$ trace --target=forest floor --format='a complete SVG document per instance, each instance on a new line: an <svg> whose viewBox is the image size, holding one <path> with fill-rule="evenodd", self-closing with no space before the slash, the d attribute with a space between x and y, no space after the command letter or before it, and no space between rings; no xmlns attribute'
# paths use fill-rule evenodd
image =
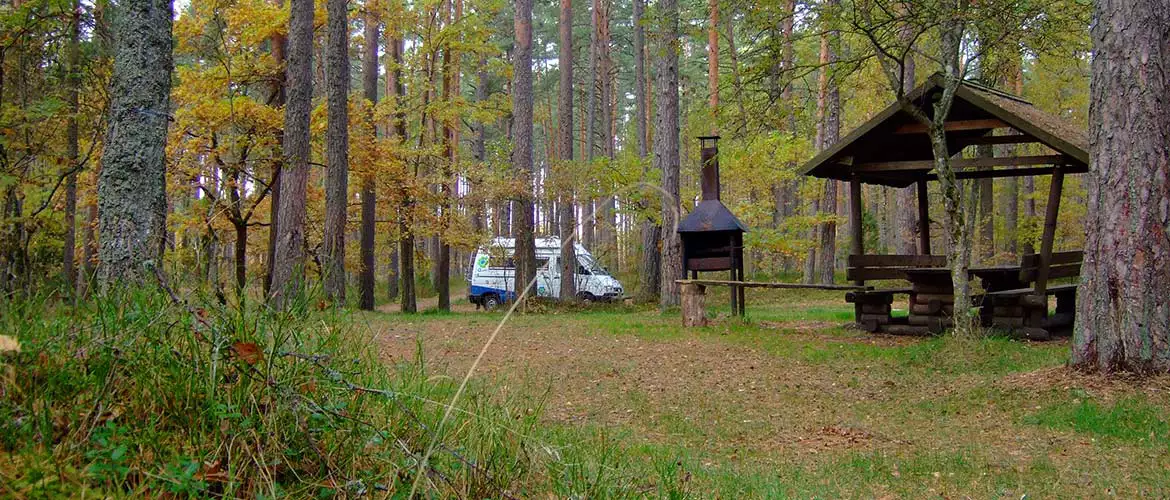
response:
<svg viewBox="0 0 1170 500"><path fill-rule="evenodd" d="M543 434L535 439L553 448L566 446L562 431L589 432L627 455L623 467L645 468L650 492L669 476L673 490L701 496L1012 496L1166 496L1170 489L1170 379L1106 379L1066 370L1068 340L1034 343L1004 339L914 338L869 334L845 327L852 313L838 292L779 291L749 295L747 322L725 316L726 308L709 327L683 330L678 314L631 306L601 305L578 311L515 315L507 322L475 371L474 380L510 397L525 398L544 415ZM453 313L400 316L387 310L354 317L374 331L387 362L426 363L428 371L461 379L504 314L477 311L459 295Z"/></svg>

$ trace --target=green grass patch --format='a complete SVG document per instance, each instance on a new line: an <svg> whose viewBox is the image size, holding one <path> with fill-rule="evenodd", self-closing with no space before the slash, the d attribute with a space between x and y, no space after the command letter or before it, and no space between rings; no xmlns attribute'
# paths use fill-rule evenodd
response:
<svg viewBox="0 0 1170 500"><path fill-rule="evenodd" d="M1089 396L1082 390L1069 391L1068 398L1048 405L1023 419L1025 423L1041 426L1052 429L1071 430L1075 432L1114 439L1126 442L1165 446L1170 444L1170 424L1167 420L1164 408L1152 405L1139 396L1130 396L1111 403L1102 403Z"/></svg>

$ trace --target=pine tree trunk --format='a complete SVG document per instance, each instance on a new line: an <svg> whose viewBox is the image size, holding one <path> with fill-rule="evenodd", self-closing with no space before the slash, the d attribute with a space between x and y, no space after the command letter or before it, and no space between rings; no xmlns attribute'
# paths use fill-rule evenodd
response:
<svg viewBox="0 0 1170 500"><path fill-rule="evenodd" d="M81 6L79 0L74 0L72 20L70 28L70 37L67 47L67 60L69 71L67 79L67 103L70 113L68 117L66 129L67 153L70 171L66 176L65 187L65 199L63 249L62 259L63 265L63 275L66 293L74 293L77 286L77 279L75 263L77 199L77 178L79 166L79 138L77 116L79 109L80 67L79 45L80 41L80 18Z"/></svg>
<svg viewBox="0 0 1170 500"><path fill-rule="evenodd" d="M116 21L109 124L102 156L103 167L98 185L100 281L107 286L122 280L142 282L152 279L152 271L144 267L149 263L159 267L164 238L166 209L165 176L166 164L165 153L172 71L172 8L170 0L145 0L121 5Z"/></svg>
<svg viewBox="0 0 1170 500"><path fill-rule="evenodd" d="M327 111L326 149L327 163L325 187L325 207L323 275L325 295L339 304L345 304L346 281L345 266L345 241L348 195L348 91L350 80L350 72L348 48L349 36L347 13L347 0L328 0L326 63L327 72L326 77Z"/></svg>
<svg viewBox="0 0 1170 500"><path fill-rule="evenodd" d="M1095 55L1091 64L1090 117L1090 169L1085 184L1089 193L1085 252L1078 292L1072 363L1081 369L1105 372L1165 373L1170 370L1170 275L1166 272L1170 256L1170 209L1166 208L1170 187L1170 104L1165 97L1170 91L1170 14L1163 3L1134 0L1101 0L1096 2L1091 34Z"/></svg>
<svg viewBox="0 0 1170 500"><path fill-rule="evenodd" d="M280 177L281 193L277 216L278 228L270 294L276 307L281 308L303 289L305 260L305 217L306 190L310 149L309 126L312 92L313 1L309 0L290 0L289 36L286 69L286 97L283 152L284 160Z"/></svg>
<svg viewBox="0 0 1170 500"><path fill-rule="evenodd" d="M654 166L663 173L662 229L660 307L665 308L678 306L680 299L678 280L684 278L681 259L681 245L677 229L680 215L680 167L679 76L678 58L680 41L679 26L679 14L677 0L661 0L659 4L658 45L655 58L657 87L654 145Z"/></svg>
<svg viewBox="0 0 1170 500"><path fill-rule="evenodd" d="M558 133L561 162L572 162L574 158L573 148L573 79L572 4L571 0L560 0L559 29L560 42L558 66L561 72L560 76L558 100ZM559 203L559 234L561 239L560 260L560 284L559 295L562 300L570 301L576 299L576 285L575 281L577 259L575 249L575 241L574 198L571 183L567 182Z"/></svg>
<svg viewBox="0 0 1170 500"><path fill-rule="evenodd" d="M535 277L534 209L533 204L533 113L532 50L532 0L516 0L514 25L515 41L513 72L513 163L522 186L522 191L516 195L514 221L515 249L515 291L518 297Z"/></svg>
<svg viewBox="0 0 1170 500"><path fill-rule="evenodd" d="M840 96L836 77L826 74L825 91L825 109L820 149L831 147L838 139L840 134ZM820 226L818 255L820 260L818 264L819 270L817 282L823 284L832 284L834 280L834 273L836 266L836 237L837 229L835 219L830 218ZM840 46L840 33L835 29L830 29L825 43L827 68L834 67L838 59L837 52ZM825 180L824 197L821 202L822 210L831 213L837 213L837 180ZM829 0L828 8L835 11L839 6L839 0Z"/></svg>
<svg viewBox="0 0 1170 500"><path fill-rule="evenodd" d="M415 282L414 236L412 232L412 218L410 210L413 203L409 186L413 179L402 179L399 196L398 219L398 270L397 281L399 288L400 310L404 313L417 313L417 304ZM405 94L405 85L402 75L402 70L404 59L404 40L398 36L391 37L388 32L387 37L389 41L387 51L394 65L387 72L387 87L390 91L389 98L396 100L397 111L393 118L393 131L400 144L405 144L408 138L407 134L405 110L401 107Z"/></svg>
<svg viewBox="0 0 1170 500"><path fill-rule="evenodd" d="M719 11L718 0L708 0L708 45L707 49L708 57L708 106L712 117L711 128L712 135L718 135L719 81L719 37L718 33Z"/></svg>
<svg viewBox="0 0 1170 500"><path fill-rule="evenodd" d="M269 235L266 256L266 272L264 277L263 290L266 297L270 292L275 260L275 255L278 238L278 213L281 195L281 173L283 166L283 158L275 158L270 183L270 196L269 200L270 212ZM269 99L270 106L282 106L286 104L285 83L287 75L282 71L278 78L272 78ZM271 54L274 60L283 67L286 62L285 58L287 41L285 34L275 34L269 40ZM283 130L277 130L274 134L275 143L283 144ZM284 0L276 0L275 4L283 8Z"/></svg>
<svg viewBox="0 0 1170 500"><path fill-rule="evenodd" d="M903 188L895 188L894 210L895 214L894 248L897 254L908 255L923 253L923 249L919 248L916 242L918 241L917 234L922 229L918 227L916 203L916 187L910 186ZM912 91L916 85L915 78L915 60L912 55L905 62L905 70L902 83L904 95Z"/></svg>
<svg viewBox="0 0 1170 500"><path fill-rule="evenodd" d="M647 82L645 62L645 29L643 25L644 0L633 0L633 32L635 109L633 118L635 125L637 155L643 163L642 179L646 180L649 164L645 160L648 153L648 123ZM657 302L659 298L660 276L660 248L661 226L651 217L647 216L640 222L641 252L638 293L640 302ZM656 192L650 192L656 197L660 194ZM642 209L647 210L649 206L643 205Z"/></svg>
<svg viewBox="0 0 1170 500"><path fill-rule="evenodd" d="M375 303L375 270L376 231L375 227L376 211L376 190L373 177L367 173L362 180L361 205L361 229L360 254L362 265L360 272L360 300L359 307L364 310L373 310ZM366 117L371 126L370 135L377 137L377 130L373 115L373 107L378 101L378 71L379 24L376 14L370 11L370 5L364 14L364 38L365 45L363 53L362 68L363 94L370 106L370 114Z"/></svg>
<svg viewBox="0 0 1170 500"><path fill-rule="evenodd" d="M977 181L979 200L978 216L979 232L979 253L980 263L990 264L995 255L994 214L994 185L991 178ZM994 151L991 145L982 145L977 148L977 157L989 158L994 156ZM993 167L984 167L989 171Z"/></svg>
<svg viewBox="0 0 1170 500"><path fill-rule="evenodd" d="M1017 256L1019 236L1018 231L1020 207L1019 201L1020 189L1019 179L1015 177L1007 177L1004 182L1005 233L1004 238L1006 251L1013 257ZM1023 92L1022 66L1017 55L1013 63L1014 67L1012 75L1013 92L1019 97ZM1016 156L1017 146L1007 146L1005 150L1005 156Z"/></svg>

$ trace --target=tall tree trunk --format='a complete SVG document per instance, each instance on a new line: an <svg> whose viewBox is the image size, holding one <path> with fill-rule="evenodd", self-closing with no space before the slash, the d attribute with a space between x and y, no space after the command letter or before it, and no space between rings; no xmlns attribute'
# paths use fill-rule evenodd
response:
<svg viewBox="0 0 1170 500"><path fill-rule="evenodd" d="M269 237L266 258L266 268L263 290L266 297L270 292L275 260L275 255L278 237L278 211L280 206L281 190L281 182L280 175L283 165L284 157L274 159L272 170L272 176L270 181L270 210ZM284 34L274 34L270 39L270 47L272 58L282 66L280 78L272 78L269 101L271 105L286 105L285 84L287 77L284 71L287 38ZM283 128L275 132L275 143L283 144ZM275 0L276 5L283 8L284 0Z"/></svg>
<svg viewBox="0 0 1170 500"><path fill-rule="evenodd" d="M448 117L443 122L443 142L445 157L442 169L442 179L439 185L441 195L440 212L440 237L436 262L436 275L435 286L438 296L438 311L450 311L450 290L449 284L451 251L449 241L450 222L452 209L451 199L455 194L451 186L458 154L456 128ZM443 50L442 99L444 103L451 104L454 95L458 93L458 54L453 43L448 42ZM456 5L454 15L451 9L456 0L446 0L443 16L448 27L458 23L461 12L461 4Z"/></svg>
<svg viewBox="0 0 1170 500"><path fill-rule="evenodd" d="M398 215L399 225L398 254L399 266L398 275L400 306L401 313L417 313L417 304L415 282L415 263L414 252L415 242L412 230L412 221L411 208L413 200L410 194L410 182L414 179L402 179ZM396 111L393 120L393 130L400 144L405 145L407 138L406 117L402 102L405 97L405 83L402 76L404 57L404 41L397 32L394 37L387 36L390 41L387 48L394 65L387 72L387 86L391 91L390 98L395 99Z"/></svg>
<svg viewBox="0 0 1170 500"><path fill-rule="evenodd" d="M516 0L514 26L515 39L513 81L513 163L522 187L514 199L516 211L514 225L515 245L515 290L518 296L535 277L535 258L533 188L533 108L532 55L532 0Z"/></svg>
<svg viewBox="0 0 1170 500"><path fill-rule="evenodd" d="M375 227L376 211L376 190L373 176L368 173L362 178L361 210L360 255L362 263L360 273L360 309L373 310L375 303L375 270L376 231ZM379 21L376 13L372 12L371 6L367 5L364 15L364 48L362 62L363 95L370 105L370 112L366 118L371 128L368 133L375 138L378 134L373 115L373 108L378 101L378 76Z"/></svg>
<svg viewBox="0 0 1170 500"><path fill-rule="evenodd" d="M781 72L791 72L795 61L793 39L794 21L796 14L795 0L786 0L784 14L780 29L782 41L779 63L773 71L770 93L772 99L779 99L781 108L783 112L782 131L796 138L796 122L794 108L791 104L791 75L785 76L783 85L780 84ZM775 229L780 230L785 219L795 213L795 201L796 181L778 181L772 187L774 207L772 224ZM785 168L790 171L796 171L796 158L790 158L786 163ZM788 272L792 259L784 258L784 270Z"/></svg>
<svg viewBox="0 0 1170 500"><path fill-rule="evenodd" d="M274 305L279 308L284 307L291 298L303 290L305 259L305 209L310 147L309 126L313 88L312 78L313 24L314 8L312 0L290 0L289 36L286 69L286 89L285 124L283 148L283 168L279 179L281 192L277 215L278 232L270 292Z"/></svg>
<svg viewBox="0 0 1170 500"><path fill-rule="evenodd" d="M1094 50L1090 96L1090 170L1085 183L1088 188L1087 235L1077 305L1072 362L1081 369L1107 372L1166 373L1170 368L1170 277L1165 263L1170 259L1170 212L1166 201L1170 193L1170 102L1165 99L1170 89L1170 11L1161 3L1137 0L1101 0L1096 3L1091 34Z"/></svg>
<svg viewBox="0 0 1170 500"><path fill-rule="evenodd" d="M99 181L100 280L107 285L123 280L140 282L150 279L151 271L145 268L147 262L159 267L165 228L165 152L172 70L172 8L170 0L146 0L123 4L116 21L109 124L102 157L103 167Z"/></svg>
<svg viewBox="0 0 1170 500"><path fill-rule="evenodd" d="M711 134L718 135L719 81L719 35L718 31L719 19L719 9L718 0L708 0L709 13L708 26L708 45L707 49L708 55L708 100L709 110L713 118L711 122Z"/></svg>
<svg viewBox="0 0 1170 500"><path fill-rule="evenodd" d="M558 67L560 71L558 110L558 124L559 148L562 162L572 162L574 158L573 145L573 83L572 0L560 0L559 31L560 38ZM574 300L576 295L576 279L577 261L575 246L574 196L571 182L564 182L565 186L559 202L559 232L561 240L560 259L560 272L561 276L559 294L561 300Z"/></svg>
<svg viewBox="0 0 1170 500"><path fill-rule="evenodd" d="M601 52L601 68L599 76L601 80L600 102L602 110L601 117L603 152L612 165L615 159L616 147L616 108L614 85L616 74L612 56L610 13L612 9L612 0L603 0L602 5L599 40ZM602 185L602 197L598 200L601 212L600 222L601 230L601 242L603 261L613 272L619 269L617 242L616 199L614 192L615 186L611 181Z"/></svg>
<svg viewBox="0 0 1170 500"><path fill-rule="evenodd" d="M825 105L820 149L825 149L837 142L840 132L840 100L838 84L835 76L828 74L828 69L835 67L838 57L837 52L840 46L840 32L830 27L829 32L825 39L826 61L824 76L825 80ZM822 284L833 284L836 256L836 236L837 230L835 218L830 218L820 226L818 255L820 259L818 281ZM823 210L832 214L837 212L838 197L837 188L838 180L825 180L823 198L821 204ZM833 19L839 6L839 0L828 0L828 6L831 11L827 17L830 23L835 23Z"/></svg>
<svg viewBox="0 0 1170 500"><path fill-rule="evenodd" d="M79 139L77 115L79 110L80 66L79 46L80 40L81 5L79 0L74 0L69 42L67 46L67 56L69 72L67 79L67 103L69 110L66 131L67 151L70 172L67 174L65 186L65 206L64 219L65 233L63 239L63 276L67 294L74 293L77 285L75 261L77 198L77 178L79 167Z"/></svg>
<svg viewBox="0 0 1170 500"><path fill-rule="evenodd" d="M323 275L325 295L343 306L345 302L346 281L345 266L345 242L348 195L348 90L350 81L349 36L347 13L347 0L328 0L326 63L327 72L326 79L327 109L326 153L328 165L326 171Z"/></svg>
<svg viewBox="0 0 1170 500"><path fill-rule="evenodd" d="M918 241L917 233L923 229L918 227L916 204L916 186L910 186L903 188L895 188L894 210L895 216L894 246L896 254L909 255L923 253L916 243ZM913 90L916 84L915 79L915 60L912 55L905 62L905 71L902 82L903 94L907 94Z"/></svg>
<svg viewBox="0 0 1170 500"><path fill-rule="evenodd" d="M657 88L654 146L654 166L663 173L662 230L660 306L664 308L678 306L680 300L678 280L684 278L681 257L681 245L678 233L680 209L680 169L679 74L678 59L680 39L679 28L679 14L677 0L661 0L659 4L660 15L657 32L658 46L655 57Z"/></svg>
<svg viewBox="0 0 1170 500"><path fill-rule="evenodd" d="M644 0L633 0L633 22L635 109L634 116L637 151L638 156L643 165L642 180L646 180L650 164L645 160L648 153L648 109L647 82L645 62L645 29L643 25ZM660 252L661 226L648 214L640 223L641 245L641 257L638 293L640 302L655 302L659 299L660 277ZM645 189L655 197L659 196L658 192ZM642 210L648 210L649 206L643 201Z"/></svg>
<svg viewBox="0 0 1170 500"><path fill-rule="evenodd" d="M991 178L981 179L976 183L979 197L978 205L979 249L979 258L982 263L989 264L995 255L994 234L994 185ZM994 148L989 145L981 145L977 150L977 157L990 158L994 156ZM992 170L992 167L986 167L985 170Z"/></svg>
<svg viewBox="0 0 1170 500"><path fill-rule="evenodd" d="M1009 177L1004 180L1005 232L1004 238L1005 244L1005 249L1011 256L1015 257L1019 249L1018 245L1019 237L1018 231L1020 206L1019 202L1020 188L1019 179L1015 177ZM1023 90L1022 65L1018 54L1013 57L1012 80L1013 92L1018 96L1022 96ZM1015 156L1018 149L1016 146L1005 146L1006 156Z"/></svg>

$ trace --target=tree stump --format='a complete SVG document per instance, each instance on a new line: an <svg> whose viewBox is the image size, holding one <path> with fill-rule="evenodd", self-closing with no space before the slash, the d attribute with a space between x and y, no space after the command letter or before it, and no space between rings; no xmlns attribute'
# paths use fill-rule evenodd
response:
<svg viewBox="0 0 1170 500"><path fill-rule="evenodd" d="M699 327L707 325L707 319L705 313L705 286L696 284L683 284L681 288L681 300L683 323L684 327Z"/></svg>

